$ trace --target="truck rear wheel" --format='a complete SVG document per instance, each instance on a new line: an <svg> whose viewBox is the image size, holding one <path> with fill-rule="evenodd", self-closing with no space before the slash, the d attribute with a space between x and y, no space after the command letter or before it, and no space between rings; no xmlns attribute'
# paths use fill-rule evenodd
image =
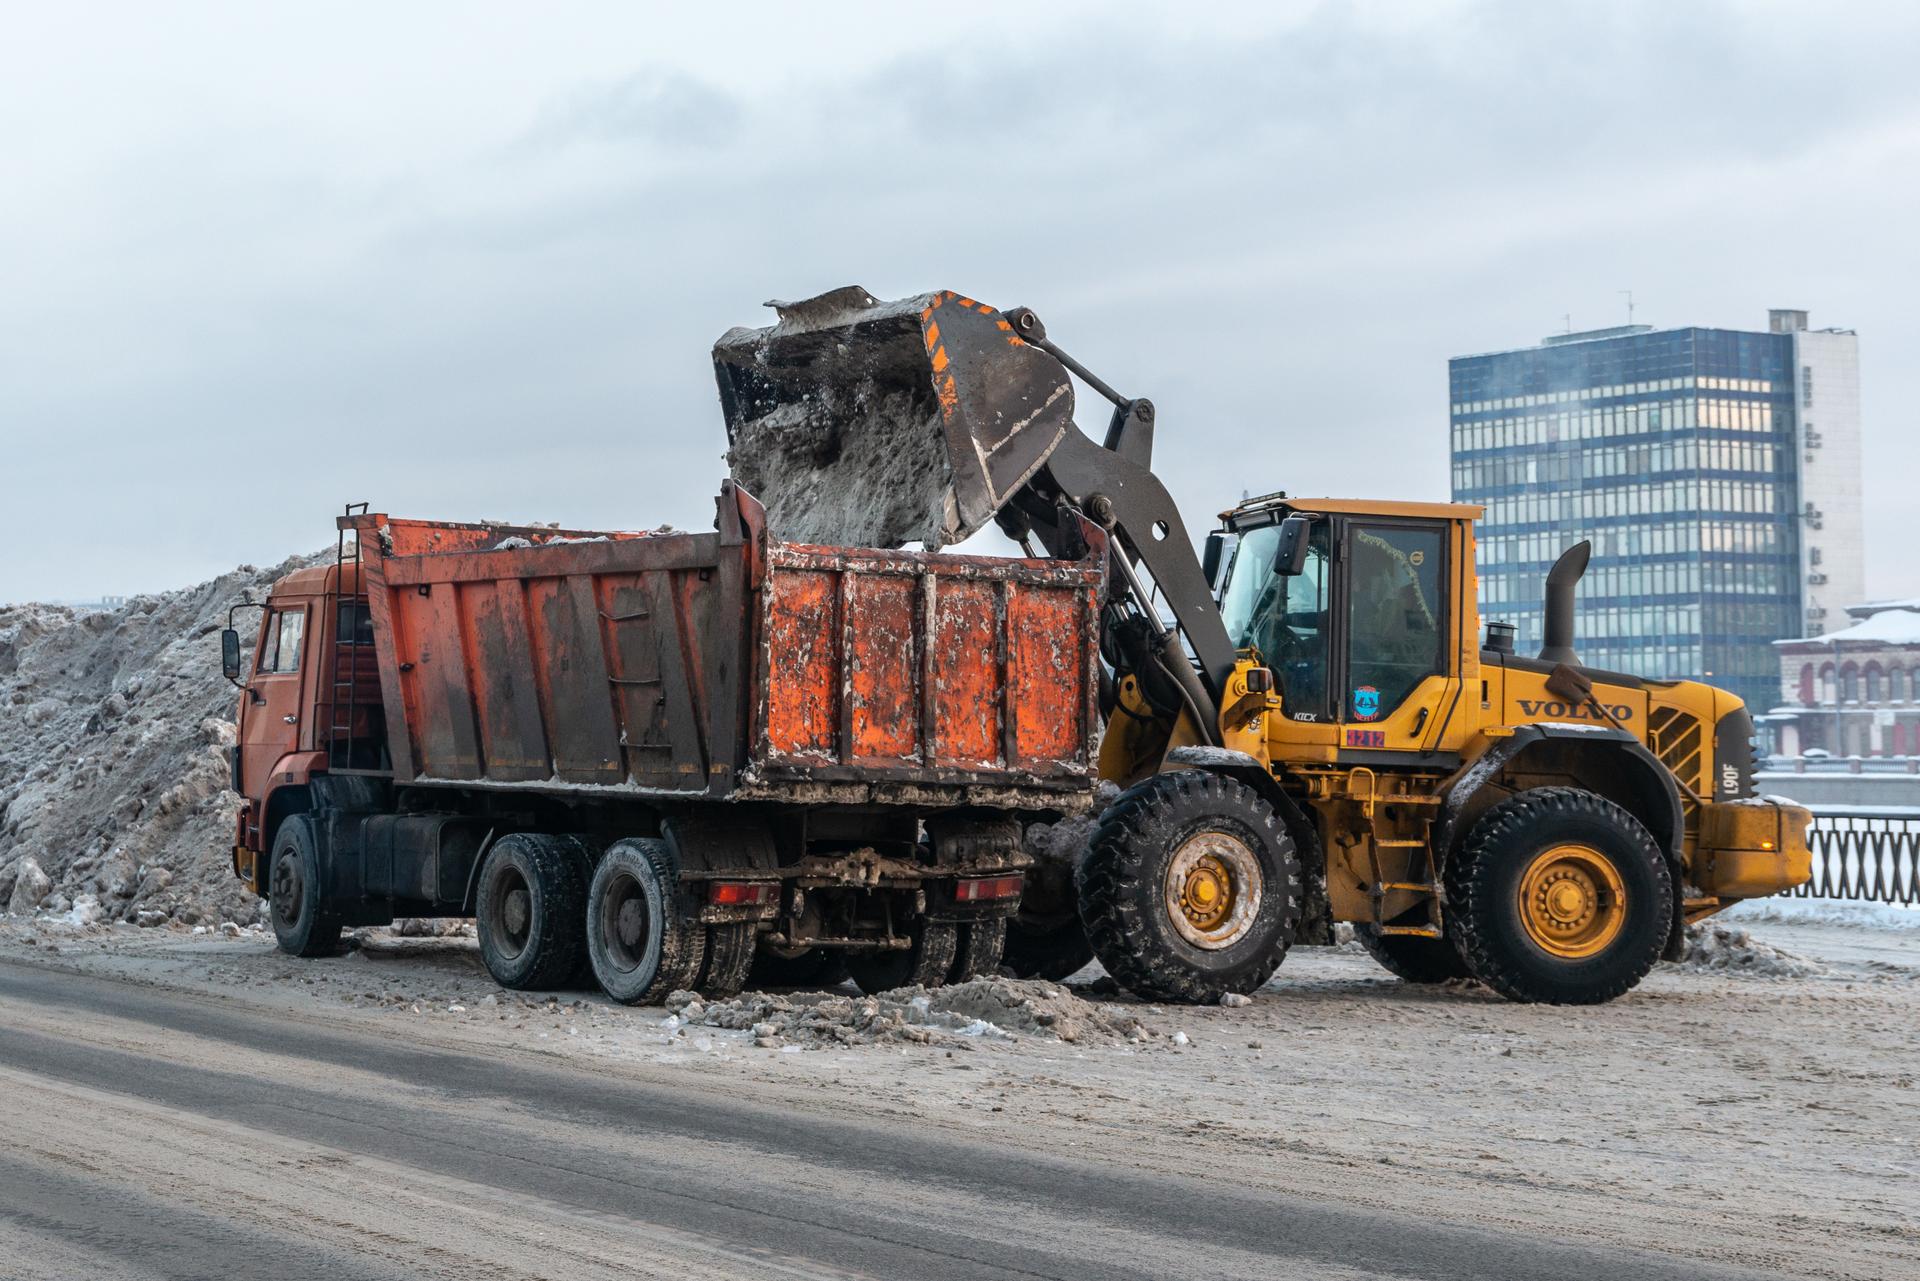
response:
<svg viewBox="0 0 1920 1281"><path fill-rule="evenodd" d="M1381 935L1370 921L1354 926L1354 936L1361 945L1383 968L1404 981L1416 984L1436 984L1471 977L1470 971L1450 938L1433 939L1407 935Z"/></svg>
<svg viewBox="0 0 1920 1281"><path fill-rule="evenodd" d="M539 834L511 834L495 841L480 871L476 899L476 931L484 963L492 977L503 987L519 990L545 990L565 985L577 972L584 940L583 920L586 898L580 846L574 838Z"/></svg>
<svg viewBox="0 0 1920 1281"><path fill-rule="evenodd" d="M600 860L586 898L586 946L595 977L609 997L627 1004L660 1003L673 991L694 988L706 960L708 929L695 921L672 850L664 841L648 838L626 838L611 845Z"/></svg>
<svg viewBox="0 0 1920 1281"><path fill-rule="evenodd" d="M960 983L983 977L991 977L999 970L1008 938L1008 919L1004 917L963 922L958 925L955 960L946 978L947 983Z"/></svg>
<svg viewBox="0 0 1920 1281"><path fill-rule="evenodd" d="M935 987L944 984L953 969L958 949L958 927L952 923L931 921L921 918L911 928L911 946L906 949L851 953L847 959L847 968L852 979L864 993L873 994L909 986Z"/></svg>
<svg viewBox="0 0 1920 1281"><path fill-rule="evenodd" d="M295 815L282 822L273 842L268 885L270 914L279 949L292 955L311 958L330 955L337 949L342 927L339 918L327 910L318 853L318 842L307 818Z"/></svg>
<svg viewBox="0 0 1920 1281"><path fill-rule="evenodd" d="M1493 808L1477 822L1447 876L1450 928L1471 974L1511 1000L1561 1004L1599 1004L1627 992L1649 972L1668 936L1674 889L1666 860L1645 827L1623 808L1589 791L1560 787L1529 790Z"/></svg>
<svg viewBox="0 0 1920 1281"><path fill-rule="evenodd" d="M1228 993L1251 994L1268 980L1285 957L1300 913L1304 887L1294 845L1278 815L1255 791L1236 780L1199 770L1158 774L1123 793L1105 812L1079 875L1080 912L1095 954L1117 982L1145 999L1208 1004Z"/></svg>
<svg viewBox="0 0 1920 1281"><path fill-rule="evenodd" d="M724 999L737 995L746 985L754 960L757 932L752 923L730 923L708 926L707 931L705 970L698 983L697 990L708 997Z"/></svg>

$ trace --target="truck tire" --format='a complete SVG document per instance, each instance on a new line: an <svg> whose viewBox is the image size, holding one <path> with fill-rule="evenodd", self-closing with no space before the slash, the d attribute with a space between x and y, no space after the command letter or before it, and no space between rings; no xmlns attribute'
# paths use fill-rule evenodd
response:
<svg viewBox="0 0 1920 1281"><path fill-rule="evenodd" d="M1287 954L1301 910L1304 883L1294 845L1277 813L1255 791L1236 780L1201 771L1178 771L1157 775L1122 793L1104 813L1079 876L1080 910L1094 953L1118 983L1147 1000L1212 1004L1228 993L1251 994L1270 978Z"/></svg>
<svg viewBox="0 0 1920 1281"><path fill-rule="evenodd" d="M342 928L341 920L327 909L316 836L307 817L297 815L284 819L276 833L270 858L268 884L270 913L278 947L291 955L310 958L332 955L337 949Z"/></svg>
<svg viewBox="0 0 1920 1281"><path fill-rule="evenodd" d="M948 984L963 983L977 978L993 976L999 970L1009 934L1007 917L962 922L958 925L955 960L945 980Z"/></svg>
<svg viewBox="0 0 1920 1281"><path fill-rule="evenodd" d="M1596 1005L1623 995L1647 975L1667 939L1675 892L1665 858L1646 828L1619 805L1579 788L1552 787L1529 790L1494 807L1477 822L1446 876L1451 927L1461 956L1474 977L1513 1001Z"/></svg>
<svg viewBox="0 0 1920 1281"><path fill-rule="evenodd" d="M660 1003L674 990L693 990L705 964L708 929L693 919L694 914L671 847L656 838L628 838L614 842L602 856L586 896L586 946L595 977L608 996L625 1004Z"/></svg>
<svg viewBox="0 0 1920 1281"><path fill-rule="evenodd" d="M1416 984L1436 984L1471 977L1470 971L1450 938L1433 939L1406 935L1381 935L1370 921L1354 926L1354 937L1380 966L1404 981Z"/></svg>
<svg viewBox="0 0 1920 1281"><path fill-rule="evenodd" d="M477 877L476 930L483 960L491 976L503 987L519 990L547 990L565 985L577 972L583 946L586 891L576 838L539 834L510 834L493 843Z"/></svg>
<svg viewBox="0 0 1920 1281"><path fill-rule="evenodd" d="M824 990L840 986L847 980L846 954L839 949L827 948L806 949L793 956L763 944L755 955L748 982L755 989L782 989Z"/></svg>
<svg viewBox="0 0 1920 1281"><path fill-rule="evenodd" d="M952 923L931 921L922 918L914 923L911 932L912 946L907 949L853 953L846 958L849 974L861 991L869 995L909 986L935 987L943 984L953 969L958 949L958 927Z"/></svg>
<svg viewBox="0 0 1920 1281"><path fill-rule="evenodd" d="M697 990L710 998L725 999L735 996L745 987L754 962L757 932L752 923L730 923L707 926L705 971L699 981Z"/></svg>

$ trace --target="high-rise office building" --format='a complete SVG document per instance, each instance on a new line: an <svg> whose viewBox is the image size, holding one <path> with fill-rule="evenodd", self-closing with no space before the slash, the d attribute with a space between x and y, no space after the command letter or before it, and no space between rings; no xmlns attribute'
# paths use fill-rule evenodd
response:
<svg viewBox="0 0 1920 1281"><path fill-rule="evenodd" d="M1823 632L1864 594L1857 338L1847 330L1809 331L1805 311L1775 310L1767 332L1634 325L1548 337L1534 347L1454 358L1450 363L1452 496L1487 508L1479 529L1482 615L1516 623L1522 652L1540 644L1545 575L1564 548L1590 538L1595 554L1578 594L1576 649L1590 666L1649 676L1705 678L1730 689L1762 712L1777 701L1778 664L1771 641Z"/></svg>

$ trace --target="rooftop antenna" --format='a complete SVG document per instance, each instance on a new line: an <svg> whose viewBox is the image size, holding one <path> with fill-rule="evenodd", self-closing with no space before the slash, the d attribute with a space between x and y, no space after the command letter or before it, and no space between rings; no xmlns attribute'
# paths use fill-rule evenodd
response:
<svg viewBox="0 0 1920 1281"><path fill-rule="evenodd" d="M1563 314L1564 327L1563 332L1570 334L1573 332L1570 313Z"/></svg>
<svg viewBox="0 0 1920 1281"><path fill-rule="evenodd" d="M1626 302L1628 325L1632 325L1635 306L1632 289L1625 289L1616 291L1625 296Z"/></svg>

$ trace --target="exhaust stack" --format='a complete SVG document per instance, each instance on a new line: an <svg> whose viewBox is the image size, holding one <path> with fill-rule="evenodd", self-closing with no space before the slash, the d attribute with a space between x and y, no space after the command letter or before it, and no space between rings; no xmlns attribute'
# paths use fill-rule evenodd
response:
<svg viewBox="0 0 1920 1281"><path fill-rule="evenodd" d="M1575 587L1586 571L1591 555L1591 542L1584 540L1564 551L1550 571L1546 581L1545 597L1544 642L1537 656L1540 661L1578 665L1579 660L1573 648L1574 633Z"/></svg>

